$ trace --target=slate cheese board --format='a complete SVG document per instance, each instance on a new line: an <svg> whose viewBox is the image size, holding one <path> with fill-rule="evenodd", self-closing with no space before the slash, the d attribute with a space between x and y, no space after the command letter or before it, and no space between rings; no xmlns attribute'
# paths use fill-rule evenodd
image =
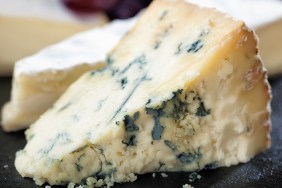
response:
<svg viewBox="0 0 282 188"><path fill-rule="evenodd" d="M271 137L272 144L271 148L253 158L249 163L215 169L203 170L197 173L202 178L192 178L191 173L180 172L170 173L166 173L169 177L163 177L159 172L154 178L152 174L138 175L138 180L132 183L119 184L115 184L113 188L182 188L182 185L188 184L196 188L205 188L209 187L216 188L226 187L230 188L234 187L239 188L254 187L258 188L271 187L282 187L282 77L278 77L270 81L273 93L273 99L271 104L272 108L272 126ZM24 135L24 131L13 133L6 133L0 128L0 188L40 188L29 178L23 178L19 175L14 166L15 153L24 147L26 143ZM0 106L10 99L11 77L0 77ZM55 188L60 186L51 186Z"/></svg>

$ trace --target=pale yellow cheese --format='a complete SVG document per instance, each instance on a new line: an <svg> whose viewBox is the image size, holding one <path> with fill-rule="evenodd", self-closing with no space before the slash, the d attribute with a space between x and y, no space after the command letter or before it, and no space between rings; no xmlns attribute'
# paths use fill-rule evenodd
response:
<svg viewBox="0 0 282 188"><path fill-rule="evenodd" d="M135 20L129 20L121 21L117 20L106 26L87 31L76 35L62 42L44 49L32 56L22 59L16 63L13 78L11 97L11 100L4 107L2 113L2 126L5 131L14 131L26 128L32 123L55 102L71 83L88 70L97 69L101 68L106 57L106 55L112 48L129 29Z"/></svg>
<svg viewBox="0 0 282 188"><path fill-rule="evenodd" d="M116 182L127 182L136 179L134 175L159 171L188 171L199 170L209 166L228 166L249 161L252 157L270 146L269 132L270 128L270 92L264 68L257 54L257 43L253 32L247 28L244 24L212 9L200 8L180 0L155 0L140 18L135 26L110 53L107 59L108 66L99 71L91 71L85 74L68 89L56 103L27 130L26 134L28 142L24 149L17 153L15 164L16 168L23 177L32 177L39 186L47 182L53 186L71 182L79 184L85 183L90 186L112 185Z"/></svg>

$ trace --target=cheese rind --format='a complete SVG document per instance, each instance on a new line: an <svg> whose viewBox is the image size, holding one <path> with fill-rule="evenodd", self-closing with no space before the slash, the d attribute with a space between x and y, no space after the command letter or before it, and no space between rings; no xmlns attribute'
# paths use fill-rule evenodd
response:
<svg viewBox="0 0 282 188"><path fill-rule="evenodd" d="M69 88L63 96L26 132L28 142L24 149L17 153L15 164L16 168L23 177L32 177L39 186L46 182L52 185L73 182L79 184L93 182L98 179L104 184L111 185L115 182L124 182L132 180L132 173L140 174L159 171L192 171L210 167L229 166L250 160L256 154L270 146L269 136L270 116L269 107L270 93L265 71L257 55L256 42L253 32L247 29L245 25L211 9L200 8L179 0L155 0L138 21L136 26L127 34L110 54L107 59L108 66L99 71L92 71L85 74Z"/></svg>
<svg viewBox="0 0 282 188"><path fill-rule="evenodd" d="M235 0L231 1L225 0L185 0L187 1L205 7L216 8L216 9L229 14L237 19L241 19L245 21L247 26L254 29L259 38L259 43L258 48L263 61L268 72L268 76L275 76L282 73L282 43L279 41L282 41L282 2L278 0L259 0L255 1L251 0Z"/></svg>
<svg viewBox="0 0 282 188"><path fill-rule="evenodd" d="M4 106L2 114L2 126L5 131L14 131L27 128L32 123L54 103L67 88L68 86L84 73L93 69L98 69L106 65L102 62L106 59L106 55L129 29L132 25L134 21L133 19L129 20L121 21L116 21L104 27L95 29L75 35L69 39L60 43L49 47L32 56L22 59L16 63L14 73L11 101Z"/></svg>

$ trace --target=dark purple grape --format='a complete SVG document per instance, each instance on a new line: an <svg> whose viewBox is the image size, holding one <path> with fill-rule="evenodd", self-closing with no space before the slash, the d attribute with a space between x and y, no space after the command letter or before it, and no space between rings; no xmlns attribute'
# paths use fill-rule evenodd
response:
<svg viewBox="0 0 282 188"><path fill-rule="evenodd" d="M95 0L95 6L99 9L103 11L106 11L111 9L115 7L116 5L117 3L118 5L118 0Z"/></svg>
<svg viewBox="0 0 282 188"><path fill-rule="evenodd" d="M145 7L146 7L150 4L151 0L120 0L118 4L112 9L108 11L107 12L107 13L111 20L112 19L124 19L129 18L134 16L141 10Z"/></svg>
<svg viewBox="0 0 282 188"><path fill-rule="evenodd" d="M135 15L142 9L150 4L151 0L62 0L65 5L70 9L77 13L84 14L86 14L98 12L104 12L108 15L110 19L125 19L131 17Z"/></svg>
<svg viewBox="0 0 282 188"><path fill-rule="evenodd" d="M113 8L117 4L118 0L63 0L63 3L69 8L74 11L83 13L89 13L97 11L107 11Z"/></svg>

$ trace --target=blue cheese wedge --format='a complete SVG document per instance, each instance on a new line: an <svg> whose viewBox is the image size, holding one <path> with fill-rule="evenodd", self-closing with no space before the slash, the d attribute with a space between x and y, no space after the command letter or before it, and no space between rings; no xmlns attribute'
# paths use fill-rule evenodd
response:
<svg viewBox="0 0 282 188"><path fill-rule="evenodd" d="M101 70L88 72L68 88L61 98L26 131L27 146L16 154L15 167L23 177L32 177L37 184L63 185L86 184L91 186L112 185L116 182L126 182L136 180L135 174L142 174L150 172L185 171L192 171L210 167L228 166L248 161L258 153L269 147L270 114L269 103L271 97L265 71L257 53L256 37L244 24L212 9L198 7L181 0L155 0L139 19L134 27L107 56L108 66Z"/></svg>
<svg viewBox="0 0 282 188"><path fill-rule="evenodd" d="M106 23L107 19L105 15L101 13L94 14L86 17L76 15L65 7L62 1L56 0L0 0L0 56L0 75L11 75L15 62L27 56L29 56L47 46L58 42L77 33Z"/></svg>
<svg viewBox="0 0 282 188"><path fill-rule="evenodd" d="M27 128L32 123L53 104L72 82L73 82L84 73L93 69L98 69L106 65L103 62L106 57L106 54L118 43L120 39L132 26L134 22L134 19L122 21L118 20L104 27L98 28L78 34L58 44L49 47L32 56L23 59L17 62L15 66L12 91L11 96L11 101L4 106L2 113L2 126L5 131L14 131Z"/></svg>

